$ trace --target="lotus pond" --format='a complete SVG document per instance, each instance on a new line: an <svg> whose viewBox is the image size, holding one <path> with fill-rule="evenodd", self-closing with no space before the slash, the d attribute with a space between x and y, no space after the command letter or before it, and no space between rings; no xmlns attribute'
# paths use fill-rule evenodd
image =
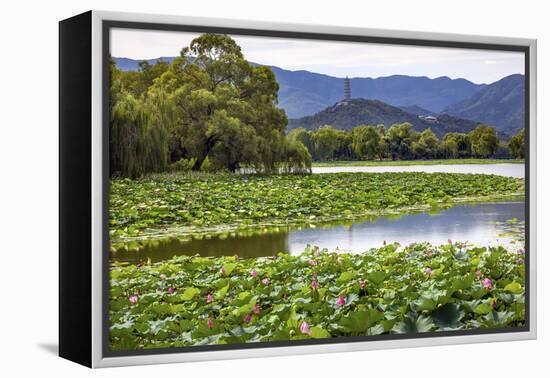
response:
<svg viewBox="0 0 550 378"><path fill-rule="evenodd" d="M172 174L154 175L138 180L112 179L110 190L110 234L113 249L120 247L117 243L144 238L158 239L163 236L216 233L268 226L285 226L304 223L313 224L326 222L359 219L364 217L406 212L470 201L485 201L524 194L524 180L496 175L402 172L397 173L341 173L303 176L285 175L274 175Z"/></svg>
<svg viewBox="0 0 550 378"><path fill-rule="evenodd" d="M112 179L110 190L110 222L111 254L109 299L110 349L119 350L327 338L523 326L525 317L524 290L523 210L524 180L495 174L401 173L341 173L301 176L285 175L173 174L152 175L138 180ZM426 214L446 214L447 208L457 233L438 229L437 234L455 235L466 242L430 243L410 235L417 244L404 239L402 247L388 229L414 229L411 224L418 225L419 216L439 220ZM471 200L493 208L476 209L518 243L510 246L469 244L477 241L456 224L458 210L465 217L482 223L488 220L471 212ZM340 250L319 237L346 227L365 233L361 222L373 222L382 227L376 245L361 242L352 253ZM208 244L208 253L174 256L178 251L126 262L112 256L144 252L142 246L162 244L168 240L186 243L193 240ZM319 244L332 250L306 247L302 244L292 251L280 236L292 229L315 237L306 244ZM233 237L239 239L236 253L230 255L221 251ZM397 222L384 228L385 222L396 218ZM427 235L426 230L417 229L418 236ZM245 254L245 244L253 251Z"/></svg>
<svg viewBox="0 0 550 378"><path fill-rule="evenodd" d="M425 243L401 247L397 244L391 244L359 254L334 253L309 247L300 255L279 254L276 258L243 259L236 257L211 258L194 256L182 256L156 264L116 266L111 267L110 306L110 346L112 350L122 350L196 345L241 343L397 333L418 333L436 331L510 327L522 327L525 318L523 249L508 250L503 247L478 247L450 241L438 247Z"/></svg>

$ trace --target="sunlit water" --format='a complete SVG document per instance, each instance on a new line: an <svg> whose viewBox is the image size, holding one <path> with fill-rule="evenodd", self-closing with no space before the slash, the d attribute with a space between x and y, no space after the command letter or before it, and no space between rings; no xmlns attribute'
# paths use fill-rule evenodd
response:
<svg viewBox="0 0 550 378"><path fill-rule="evenodd" d="M374 247L381 247L385 241L389 243L396 242L405 245L415 242L427 241L435 245L447 243L448 239L486 246L511 243L511 239L503 234L503 229L496 224L514 218L522 222L525 217L525 204L519 201L470 204L459 205L436 213L428 212L389 217L380 217L374 220L356 222L350 225L340 226L314 227L306 226L300 229L288 229L249 236L219 237L183 242L176 240L160 242L155 246L147 246L138 252L124 252L111 256L113 260L136 263L150 259L154 262L164 260L177 255L189 255L198 254L204 256L238 255L242 257L252 257L271 256L281 252L296 254L301 253L308 245L354 253L363 252Z"/></svg>
<svg viewBox="0 0 550 378"><path fill-rule="evenodd" d="M371 172L375 173L394 172L401 172L454 173L462 173L491 174L519 178L523 178L525 173L525 164L504 163L500 164L475 164L423 165L399 166L352 166L312 167L312 173L327 173L350 172Z"/></svg>

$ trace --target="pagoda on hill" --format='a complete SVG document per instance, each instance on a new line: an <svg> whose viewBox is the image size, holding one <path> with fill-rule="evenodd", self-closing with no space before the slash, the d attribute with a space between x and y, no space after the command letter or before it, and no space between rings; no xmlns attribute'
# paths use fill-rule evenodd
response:
<svg viewBox="0 0 550 378"><path fill-rule="evenodd" d="M347 75L344 81L344 96L342 100L337 104L339 105L349 105L351 102L352 97L351 96L351 81Z"/></svg>

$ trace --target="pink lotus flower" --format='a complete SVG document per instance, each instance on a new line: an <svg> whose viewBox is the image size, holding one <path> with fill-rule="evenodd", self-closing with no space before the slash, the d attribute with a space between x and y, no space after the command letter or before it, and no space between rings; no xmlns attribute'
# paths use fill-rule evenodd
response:
<svg viewBox="0 0 550 378"><path fill-rule="evenodd" d="M251 320L251 315L249 314L247 314L244 319L245 324L246 323L249 323Z"/></svg>
<svg viewBox="0 0 550 378"><path fill-rule="evenodd" d="M137 304L139 298L137 297L139 296L134 294L129 297L129 301L133 304Z"/></svg>
<svg viewBox="0 0 550 378"><path fill-rule="evenodd" d="M311 286L313 289L317 289L319 288L319 284L317 280L312 280L311 285Z"/></svg>
<svg viewBox="0 0 550 378"><path fill-rule="evenodd" d="M450 239L448 239L448 244L452 244L452 240Z"/></svg>
<svg viewBox="0 0 550 378"><path fill-rule="evenodd" d="M360 280L359 283L361 289L364 289L366 285L366 282L364 280Z"/></svg>
<svg viewBox="0 0 550 378"><path fill-rule="evenodd" d="M261 282L265 285L269 285L270 282L268 278L263 278Z"/></svg>
<svg viewBox="0 0 550 378"><path fill-rule="evenodd" d="M257 315L260 313L260 305L257 303L256 303L253 308L253 313Z"/></svg>
<svg viewBox="0 0 550 378"><path fill-rule="evenodd" d="M345 305L346 303L346 301L344 297L345 296L341 296L341 295L337 298L336 305L338 307L340 307Z"/></svg>
<svg viewBox="0 0 550 378"><path fill-rule="evenodd" d="M167 291L169 295L170 294L173 294L174 292L174 288L172 287L168 287Z"/></svg>
<svg viewBox="0 0 550 378"><path fill-rule="evenodd" d="M211 293L208 293L207 296L207 298L206 302L208 303L212 303L214 299Z"/></svg>
<svg viewBox="0 0 550 378"><path fill-rule="evenodd" d="M311 331L308 323L304 321L305 322L302 322L300 326L300 330L303 334L307 334L309 335Z"/></svg>
<svg viewBox="0 0 550 378"><path fill-rule="evenodd" d="M316 261L312 259L310 259L309 261L308 259L308 264L312 266L313 266L317 265Z"/></svg>
<svg viewBox="0 0 550 378"><path fill-rule="evenodd" d="M258 273L257 272L256 270L252 270L251 272L251 276L255 278L256 278Z"/></svg>
<svg viewBox="0 0 550 378"><path fill-rule="evenodd" d="M209 317L207 320L207 327L210 329L214 328L214 321L213 319Z"/></svg>
<svg viewBox="0 0 550 378"><path fill-rule="evenodd" d="M525 254L525 250L522 248L518 250L517 253L523 255Z"/></svg>
<svg viewBox="0 0 550 378"><path fill-rule="evenodd" d="M225 274L225 268L223 265L220 269L220 273L223 274Z"/></svg>
<svg viewBox="0 0 550 378"><path fill-rule="evenodd" d="M492 280L488 278L486 278L482 280L482 286L487 289L492 289L493 285Z"/></svg>
<svg viewBox="0 0 550 378"><path fill-rule="evenodd" d="M431 268L427 267L425 270L425 273L429 276L431 276L433 273Z"/></svg>
<svg viewBox="0 0 550 378"><path fill-rule="evenodd" d="M160 274L159 278L162 280L166 280L167 278L168 277L164 274Z"/></svg>

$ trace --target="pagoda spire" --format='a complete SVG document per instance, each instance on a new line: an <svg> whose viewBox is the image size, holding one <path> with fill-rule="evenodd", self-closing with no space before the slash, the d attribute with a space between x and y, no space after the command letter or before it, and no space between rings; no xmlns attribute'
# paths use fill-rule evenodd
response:
<svg viewBox="0 0 550 378"><path fill-rule="evenodd" d="M350 103L351 101L351 80L350 80L347 75L346 78L344 80L344 95L343 102L346 103Z"/></svg>

